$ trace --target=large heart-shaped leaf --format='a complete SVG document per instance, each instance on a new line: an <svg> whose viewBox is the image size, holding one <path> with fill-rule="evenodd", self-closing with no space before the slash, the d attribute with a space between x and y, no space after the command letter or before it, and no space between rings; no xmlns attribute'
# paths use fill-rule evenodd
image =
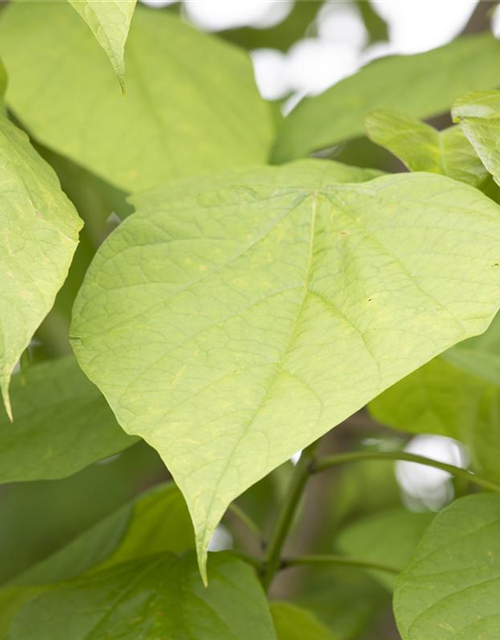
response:
<svg viewBox="0 0 500 640"><path fill-rule="evenodd" d="M7 482L61 478L76 472L95 461L105 458L134 444L137 440L126 434L117 423L115 417L97 388L89 382L74 359L69 357L30 367L21 375L14 376L11 393L13 407L16 418L14 427L9 425L6 417L0 417L0 483Z"/></svg>
<svg viewBox="0 0 500 640"><path fill-rule="evenodd" d="M252 569L240 560L223 553L212 554L210 564L210 587L204 587L197 572L195 555L191 553L180 557L168 553L152 555L115 566L86 578L82 578L53 589L28 603L15 617L7 635L7 640L100 640L104 638L119 638L123 640L136 640L140 638L165 638L169 640L182 640L189 638L200 640L276 640L268 606L264 594Z"/></svg>
<svg viewBox="0 0 500 640"><path fill-rule="evenodd" d="M136 3L136 0L68 0L71 4L87 23L97 40L108 56L118 76L120 84L124 91L125 85L124 78L125 72L124 53L125 45Z"/></svg>
<svg viewBox="0 0 500 640"><path fill-rule="evenodd" d="M472 144L487 169L493 176L496 182L500 185L500 91L486 91L467 94L455 102L452 112L454 119L460 123L465 134Z"/></svg>
<svg viewBox="0 0 500 640"><path fill-rule="evenodd" d="M201 567L208 541L230 501L297 451L324 434L390 385L458 341L486 330L500 303L500 207L476 190L442 176L421 173L381 177L365 184L339 184L368 177L364 171L312 159L286 167L239 171L161 191L141 199L140 211L127 219L99 249L75 304L72 329L74 349L85 372L102 390L125 430L140 435L159 451L185 496L194 522Z"/></svg>
<svg viewBox="0 0 500 640"><path fill-rule="evenodd" d="M463 498L453 503L437 516L423 537L408 565L397 581L394 597L394 607L399 630L403 640L495 640L500 637L500 495L477 495Z"/></svg>
<svg viewBox="0 0 500 640"><path fill-rule="evenodd" d="M460 127L456 126L439 131L433 127L415 118L390 110L376 110L368 115L365 121L365 125L368 135L372 141L388 149L401 160L412 171L426 171L448 176L478 187L488 178L489 174Z"/></svg>
<svg viewBox="0 0 500 640"><path fill-rule="evenodd" d="M500 316L497 316L490 327L482 336L468 340L446 352L396 384L370 403L370 411L377 420L394 428L415 433L432 433L451 437L463 442L469 450L473 469L500 481L500 471L498 463L500 451Z"/></svg>
<svg viewBox="0 0 500 640"><path fill-rule="evenodd" d="M449 110L454 100L467 91L491 89L499 85L498 68L500 64L500 43L489 34L481 34L462 37L438 49L412 56L396 56L374 61L354 75L343 80L320 95L304 99L285 119L274 148L273 157L276 162L292 160L364 134L364 117L375 108L396 108L405 114L421 118L427 118Z"/></svg>
<svg viewBox="0 0 500 640"><path fill-rule="evenodd" d="M67 275L70 264L78 243L78 232L83 224L73 206L62 191L54 171L36 152L30 144L26 135L0 114L0 173L2 177L2 197L0 201L0 385L7 410L12 418L8 390L12 372L22 353L28 345L35 331L52 307L56 295Z"/></svg>
<svg viewBox="0 0 500 640"><path fill-rule="evenodd" d="M12 2L2 13L0 24L0 50L12 78L8 94L9 106L39 141L128 192L144 189L176 176L191 175L247 164L260 164L267 160L274 133L273 117L269 106L258 95L249 56L234 46L197 31L167 12L138 7L135 13L127 44L127 93L124 99L117 90L115 74L86 26L67 2Z"/></svg>

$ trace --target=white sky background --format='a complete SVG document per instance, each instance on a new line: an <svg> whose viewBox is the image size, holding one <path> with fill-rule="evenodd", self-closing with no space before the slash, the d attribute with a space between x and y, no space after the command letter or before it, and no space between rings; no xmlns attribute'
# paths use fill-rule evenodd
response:
<svg viewBox="0 0 500 640"><path fill-rule="evenodd" d="M287 53L271 49L263 49L252 52L257 83L263 96L274 101L291 95L286 109L290 110L304 95L314 95L322 92L372 59L389 54L411 54L426 51L447 43L462 31L474 11L478 0L370 0L373 7L388 24L389 42L368 46L368 35L356 6L348 0L332 0L324 3L315 24L311 25L308 36L294 44ZM183 0L184 17L202 30L215 31L246 26L261 28L270 27L282 21L293 8L294 0ZM410 509L420 510L425 509L437 510L453 498L453 488L448 473L409 462L397 462L396 475L402 491L404 501ZM406 450L460 466L467 466L467 454L462 446L449 438L422 435L412 439ZM492 28L496 36L500 39L500 7L493 16ZM159 8L171 4L174 0L140 0L146 4ZM231 545L225 533L220 531L215 545L224 548ZM300 452L294 458L295 464L300 456Z"/></svg>

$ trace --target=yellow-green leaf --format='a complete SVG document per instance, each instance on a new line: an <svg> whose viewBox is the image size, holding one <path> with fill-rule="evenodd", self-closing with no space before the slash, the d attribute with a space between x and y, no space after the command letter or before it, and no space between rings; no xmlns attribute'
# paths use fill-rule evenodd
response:
<svg viewBox="0 0 500 640"><path fill-rule="evenodd" d="M455 102L452 112L455 121L459 122L465 134L475 149L487 169L493 176L496 182L500 185L500 91L486 91L467 94Z"/></svg>
<svg viewBox="0 0 500 640"><path fill-rule="evenodd" d="M385 176L359 184L371 174L333 163L309 160L281 168L263 168L213 176L210 180L172 187L139 199L139 210L118 227L98 251L75 304L72 325L73 346L83 370L100 387L127 433L139 434L159 451L185 496L194 522L201 568L211 535L229 503L248 487L364 405L383 390L452 345L487 328L500 304L500 207L474 188L441 176L420 173Z"/></svg>
<svg viewBox="0 0 500 640"><path fill-rule="evenodd" d="M368 135L372 141L386 148L399 158L412 171L426 171L448 176L478 187L490 176L472 146L465 136L460 127L452 127L438 131L433 127L417 119L392 110L376 110L368 115L364 122Z"/></svg>
<svg viewBox="0 0 500 640"><path fill-rule="evenodd" d="M75 10L79 13L88 25L97 40L107 54L116 72L123 91L125 87L125 68L124 55L125 45L136 3L136 0L68 0Z"/></svg>
<svg viewBox="0 0 500 640"><path fill-rule="evenodd" d="M34 150L25 134L0 114L0 169L2 196L0 203L0 385L7 411L12 418L8 389L12 372L22 353L28 345L34 333L53 305L57 293L65 279L78 242L78 232L83 224L73 206L62 191L56 175L49 165Z"/></svg>

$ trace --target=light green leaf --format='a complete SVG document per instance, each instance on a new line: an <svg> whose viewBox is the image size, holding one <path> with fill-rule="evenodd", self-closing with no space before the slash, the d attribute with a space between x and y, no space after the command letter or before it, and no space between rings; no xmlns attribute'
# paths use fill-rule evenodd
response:
<svg viewBox="0 0 500 640"><path fill-rule="evenodd" d="M126 434L117 423L115 417L99 391L84 375L73 358L69 357L29 367L26 372L14 376L11 391L12 405L16 419L14 425L10 425L6 417L0 417L0 483L8 482L60 478L73 474L91 463L114 454L134 444L138 440Z"/></svg>
<svg viewBox="0 0 500 640"><path fill-rule="evenodd" d="M277 640L335 640L335 636L313 613L301 607L285 602L280 602L276 601L271 603L271 612L275 627Z"/></svg>
<svg viewBox="0 0 500 640"><path fill-rule="evenodd" d="M51 167L35 152L26 135L0 114L0 169L2 192L0 210L0 385L8 414L12 418L9 396L9 385L13 369L29 343L35 331L52 307L57 293L65 279L78 242L78 232L83 224L73 206L62 191L56 176Z"/></svg>
<svg viewBox="0 0 500 640"><path fill-rule="evenodd" d="M125 83L124 79L125 73L124 50L132 18L136 4L136 0L69 0L70 3L86 22L99 43L107 54L116 73L123 91L125 90Z"/></svg>
<svg viewBox="0 0 500 640"><path fill-rule="evenodd" d="M86 25L66 2L12 2L2 13L0 24L0 51L11 74L8 104L39 141L128 192L142 190L175 177L211 172L220 169L266 162L274 135L274 121L270 107L257 94L250 57L237 48L210 35L198 32L170 13L137 7L127 43L127 94L124 99L116 88L116 77Z"/></svg>
<svg viewBox="0 0 500 640"><path fill-rule="evenodd" d="M500 185L500 91L482 91L484 92L469 93L457 100L453 106L452 114L455 121L459 122L465 134L475 149L487 169L493 176L496 182Z"/></svg>
<svg viewBox="0 0 500 640"><path fill-rule="evenodd" d="M368 115L365 120L365 125L369 138L374 142L386 148L399 158L412 171L426 171L448 176L476 187L482 184L490 176L460 127L452 127L439 131L417 119L392 110L376 110Z"/></svg>
<svg viewBox="0 0 500 640"><path fill-rule="evenodd" d="M269 609L259 583L252 569L240 560L223 553L210 554L210 587L204 587L197 572L195 555L191 553L180 557L169 553L152 555L115 566L88 577L70 582L32 600L16 616L7 635L7 640L99 640L104 637L136 640L140 637L182 640L189 637L198 640L276 640Z"/></svg>
<svg viewBox="0 0 500 640"><path fill-rule="evenodd" d="M346 555L365 561L383 565L401 570L408 561L418 542L434 517L434 513L411 513L402 509L398 509L380 513L357 521L343 529L337 539L336 546ZM392 590L396 579L394 575L385 572L373 571L372 574L385 586Z"/></svg>
<svg viewBox="0 0 500 640"><path fill-rule="evenodd" d="M370 411L377 420L392 427L413 433L431 433L455 438L467 445L471 458L472 468L494 479L500 480L498 460L500 453L500 352L500 318L498 315L488 330L483 335L459 344L399 382L370 403Z"/></svg>
<svg viewBox="0 0 500 640"><path fill-rule="evenodd" d="M397 623L403 640L497 640L500 636L500 497L496 495L476 495L460 499L438 514L423 537L404 572L398 577L394 597L394 606Z"/></svg>
<svg viewBox="0 0 500 640"><path fill-rule="evenodd" d="M101 388L126 432L139 434L159 452L183 492L193 519L202 571L206 547L228 504L247 488L379 394L383 390L458 341L485 330L499 306L500 208L479 191L444 177L424 173L381 177L365 184L335 184L343 180L365 179L366 172L312 159L281 168L265 168L213 176L208 183L196 183L182 195L177 187L141 200L142 209L125 220L99 249L75 303L72 328L73 346L84 372Z"/></svg>
<svg viewBox="0 0 500 640"><path fill-rule="evenodd" d="M375 61L363 68L356 74L343 80L319 96L305 98L286 118L280 131L273 154L273 160L278 163L292 160L364 134L364 117L375 108L394 108L395 104L400 112L420 118L427 118L449 110L454 100L466 91L490 89L499 85L498 70L500 63L500 43L489 34L481 34L462 37L438 49L411 56L395 56Z"/></svg>

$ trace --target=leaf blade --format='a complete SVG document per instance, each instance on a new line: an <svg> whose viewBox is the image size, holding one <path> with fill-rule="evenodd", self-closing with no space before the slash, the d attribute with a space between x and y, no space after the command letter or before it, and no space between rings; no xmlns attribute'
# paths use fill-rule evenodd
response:
<svg viewBox="0 0 500 640"><path fill-rule="evenodd" d="M26 134L0 115L0 170L3 176L4 194L0 210L3 221L1 237L3 248L0 258L0 315L2 319L0 326L0 385L7 412L12 420L12 414L8 390L13 369L29 343L34 333L51 308L57 293L64 281L78 243L78 232L83 224L76 211L61 189L57 178L50 166L43 161L30 144Z"/></svg>
<svg viewBox="0 0 500 640"><path fill-rule="evenodd" d="M346 174L330 163L307 161L289 167L241 172L232 180L226 175L211 179L210 189L181 198L174 185L174 197L166 197L128 218L101 248L76 301L72 328L73 346L83 370L102 390L128 433L138 433L159 451L184 494L194 521L201 569L209 539L229 503L254 482L353 413L381 391L452 344L486 328L497 309L500 283L494 267L500 223L497 205L472 188L440 176L416 173L382 177L367 183L337 184ZM453 272L453 285L443 285L442 275ZM400 229L405 227L406 243L401 243ZM123 286L120 273L132 276ZM446 249L451 241L455 249L450 257ZM120 381L113 375L117 368L123 373Z"/></svg>
<svg viewBox="0 0 500 640"><path fill-rule="evenodd" d="M125 45L136 4L136 0L69 0L70 3L88 25L97 40L107 54L118 77L121 88L125 92L125 68L124 55Z"/></svg>
<svg viewBox="0 0 500 640"><path fill-rule="evenodd" d="M493 176L496 182L500 185L500 156L496 142L500 134L500 91L486 91L467 94L456 101L452 110L452 115L455 121L459 122L465 134L475 149L486 168Z"/></svg>

